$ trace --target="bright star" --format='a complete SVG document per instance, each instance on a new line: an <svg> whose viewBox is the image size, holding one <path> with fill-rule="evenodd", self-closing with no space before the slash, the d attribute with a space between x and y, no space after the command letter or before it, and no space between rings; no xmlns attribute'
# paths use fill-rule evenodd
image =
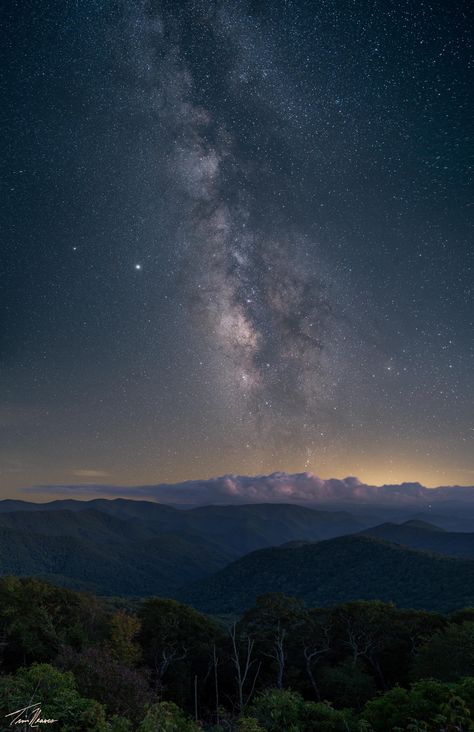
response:
<svg viewBox="0 0 474 732"><path fill-rule="evenodd" d="M136 265L135 263L135 268L136 270L140 270L142 269L142 265L138 263Z"/></svg>

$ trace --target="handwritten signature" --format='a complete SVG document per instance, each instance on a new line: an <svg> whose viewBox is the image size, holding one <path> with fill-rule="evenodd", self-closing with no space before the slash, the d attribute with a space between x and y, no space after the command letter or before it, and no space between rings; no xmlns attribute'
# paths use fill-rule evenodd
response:
<svg viewBox="0 0 474 732"><path fill-rule="evenodd" d="M44 724L53 724L58 721L57 719L43 718L42 717L41 703L36 703L10 713L4 716L7 718L12 717L9 727L13 726L23 724L33 728L38 728L39 725Z"/></svg>

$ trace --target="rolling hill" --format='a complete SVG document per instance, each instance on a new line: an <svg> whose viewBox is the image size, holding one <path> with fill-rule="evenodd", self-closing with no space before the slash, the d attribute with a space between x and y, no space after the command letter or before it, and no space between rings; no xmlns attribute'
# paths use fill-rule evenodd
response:
<svg viewBox="0 0 474 732"><path fill-rule="evenodd" d="M419 520L397 524L388 522L368 529L363 516L356 518L344 511L321 511L290 504L257 504L202 507L184 510L146 501L100 499L82 502L69 500L40 504L12 501L0 502L0 574L37 575L68 587L91 590L98 594L130 596L160 595L177 597L209 612L239 611L250 605L259 593L278 590L304 598L311 604L326 605L357 598L376 598L393 601L404 606L449 609L474 602L473 563L459 557L474 558L474 534L453 533ZM414 550L437 552L437 556ZM458 558L446 559L442 553Z"/></svg>
<svg viewBox="0 0 474 732"><path fill-rule="evenodd" d="M182 510L152 502L121 499L110 500L76 501L70 499L43 504L23 504L19 510L17 501L0 501L0 526L46 534L76 536L101 541L112 532L136 540L159 535L164 532L185 533L212 543L225 552L237 556L262 548L294 540L319 540L356 532L368 527L370 523L342 511L329 512L315 510L291 504L256 504L229 506L211 506ZM33 506L30 512L25 506ZM123 522L114 524L113 519Z"/></svg>
<svg viewBox="0 0 474 732"><path fill-rule="evenodd" d="M253 550L297 539L318 539L360 529L361 524L344 512L321 512L286 504L212 507L187 510L180 510L150 502L100 499L92 501L58 501L48 504L22 504L20 510L16 501L5 502L0 513L0 574L37 575L72 588L90 589L98 594L131 595L171 595L181 587L219 570L235 559ZM34 505L33 510L26 510L24 505Z"/></svg>
<svg viewBox="0 0 474 732"><path fill-rule="evenodd" d="M474 533L450 532L432 524L417 520L412 520L402 524L386 523L366 530L360 533L366 536L382 539L411 548L429 551L444 555L462 557L474 559Z"/></svg>
<svg viewBox="0 0 474 732"><path fill-rule="evenodd" d="M377 599L393 602L402 607L419 608L448 612L460 607L474 604L474 561L436 556L365 536L349 536L315 543L296 543L286 546L256 551L236 561L217 573L178 593L177 598L205 612L224 613L239 613L253 605L257 596L267 592L278 591L303 599L311 606L327 606L357 599Z"/></svg>
<svg viewBox="0 0 474 732"><path fill-rule="evenodd" d="M19 576L39 576L61 585L76 589L85 589L104 595L141 596L154 594L169 596L185 583L191 582L225 566L234 557L199 538L171 533L165 533L153 538L139 541L123 540L92 541L77 535L41 534L0 526L0 560L1 574L11 574Z"/></svg>

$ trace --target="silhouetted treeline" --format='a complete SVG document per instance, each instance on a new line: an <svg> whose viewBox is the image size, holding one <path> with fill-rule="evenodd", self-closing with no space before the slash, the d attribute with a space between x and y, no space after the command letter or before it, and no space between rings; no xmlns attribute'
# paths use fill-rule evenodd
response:
<svg viewBox="0 0 474 732"><path fill-rule="evenodd" d="M474 730L474 609L464 609L448 616L417 610L401 610L379 601L359 601L322 609L307 609L301 601L277 593L260 596L255 605L239 618L206 616L173 600L152 597L133 604L119 599L107 602L35 579L1 578L0 583L0 716L4 729L9 729L10 719L4 716L33 702L41 702L42 716L57 719L54 730L101 732L195 732L201 728L213 732L370 732L448 732Z"/></svg>

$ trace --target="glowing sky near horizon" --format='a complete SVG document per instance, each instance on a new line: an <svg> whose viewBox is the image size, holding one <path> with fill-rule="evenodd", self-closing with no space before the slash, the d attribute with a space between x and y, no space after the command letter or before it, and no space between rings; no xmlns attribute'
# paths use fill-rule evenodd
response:
<svg viewBox="0 0 474 732"><path fill-rule="evenodd" d="M474 484L474 400L471 177L468 67L471 59L469 7L460 0L438 4L389 0L355 3L335 0L255 2L85 2L13 3L6 11L3 42L5 91L3 159L2 328L0 346L0 497L13 496L29 485L65 483L145 484L221 475L311 471L324 478L354 475L371 484L419 480L426 485Z"/></svg>

